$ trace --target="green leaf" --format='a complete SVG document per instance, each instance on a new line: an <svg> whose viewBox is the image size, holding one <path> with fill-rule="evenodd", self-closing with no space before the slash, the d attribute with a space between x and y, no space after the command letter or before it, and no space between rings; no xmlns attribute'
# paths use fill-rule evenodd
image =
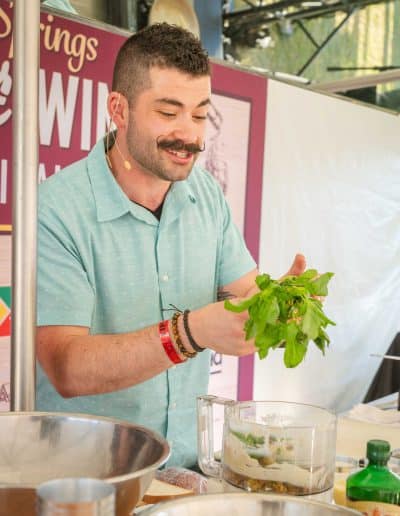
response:
<svg viewBox="0 0 400 516"><path fill-rule="evenodd" d="M250 316L249 318L245 323L244 327L245 335L246 340L251 340L249 339L254 338L257 332L257 327L254 320Z"/></svg>
<svg viewBox="0 0 400 516"><path fill-rule="evenodd" d="M324 328L320 328L318 337L314 340L314 342L321 351L324 355L325 353L325 349L329 344L330 340L329 337L323 329Z"/></svg>
<svg viewBox="0 0 400 516"><path fill-rule="evenodd" d="M323 320L317 310L317 307L311 303L307 302L307 306L301 325L302 330L307 336L310 340L314 340L319 335L319 331L321 324Z"/></svg>
<svg viewBox="0 0 400 516"><path fill-rule="evenodd" d="M254 296L252 297L247 299L242 302L235 304L233 303L229 300L225 300L224 305L225 309L226 309L233 312L238 312L236 313L242 312L247 309L251 306L251 304L255 302Z"/></svg>
<svg viewBox="0 0 400 516"><path fill-rule="evenodd" d="M327 296L328 294L327 284L333 276L334 274L330 272L327 272L311 282L311 288L310 290L313 295L320 296Z"/></svg>
<svg viewBox="0 0 400 516"><path fill-rule="evenodd" d="M253 337L260 332L263 332L265 325L265 321L262 316L262 312L259 305L263 301L259 296L254 303L249 307L249 318L252 322L252 329L251 334ZM246 330L246 339L249 339L248 333Z"/></svg>
<svg viewBox="0 0 400 516"><path fill-rule="evenodd" d="M248 446L253 447L259 447L265 444L265 438L262 436L256 436L250 433L246 434L242 433L243 432L235 431L231 430L231 433L234 435L241 441Z"/></svg>
<svg viewBox="0 0 400 516"><path fill-rule="evenodd" d="M256 280L256 285L258 286L260 290L264 290L270 285L271 281L272 281L270 276L267 274L257 275L255 282Z"/></svg>
<svg viewBox="0 0 400 516"><path fill-rule="evenodd" d="M267 325L264 332L256 336L255 340L255 344L259 351L260 358L265 358L267 355L270 348L277 347L282 341L281 327L274 325Z"/></svg>
<svg viewBox="0 0 400 516"><path fill-rule="evenodd" d="M258 355L261 360L267 357L268 353L270 348L268 347L258 347Z"/></svg>
<svg viewBox="0 0 400 516"><path fill-rule="evenodd" d="M317 299L313 298L309 298L311 299L308 299L308 303L313 305L315 309L318 313L321 319L321 325L326 327L329 323L330 324L335 326L336 325L333 321L329 319L323 311L323 306L321 302Z"/></svg>
<svg viewBox="0 0 400 516"><path fill-rule="evenodd" d="M280 310L278 302L276 296L271 296L265 300L263 300L263 305L261 308L263 311L263 316L267 324L274 324L279 316Z"/></svg>
<svg viewBox="0 0 400 516"><path fill-rule="evenodd" d="M297 277L298 278L309 280L310 280L318 276L318 271L315 269L308 269L308 270L304 272L304 273Z"/></svg>
<svg viewBox="0 0 400 516"><path fill-rule="evenodd" d="M288 323L286 331L286 342L284 356L284 362L286 367L291 368L295 367L304 359L307 349L307 344L298 340L297 336L299 332L299 327L294 323Z"/></svg>

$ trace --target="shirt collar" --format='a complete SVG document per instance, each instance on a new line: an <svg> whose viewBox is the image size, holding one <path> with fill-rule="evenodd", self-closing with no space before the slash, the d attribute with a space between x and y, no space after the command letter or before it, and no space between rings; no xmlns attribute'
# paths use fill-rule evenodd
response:
<svg viewBox="0 0 400 516"><path fill-rule="evenodd" d="M118 218L130 212L136 218L153 225L158 225L159 222L154 215L143 207L131 201L125 194L116 181L109 168L106 160L104 148L104 140L100 139L95 145L88 156L88 173L91 184L96 206L97 220L100 222L110 221ZM163 225L173 222L180 214L182 210L188 203L192 205L196 204L196 198L191 185L192 176L195 172L195 166L188 179L184 181L178 181L172 185L165 199L161 218Z"/></svg>
<svg viewBox="0 0 400 516"><path fill-rule="evenodd" d="M118 218L130 211L130 202L116 181L107 164L104 148L104 142L102 138L95 145L88 156L88 173L91 184L96 206L97 219L100 223Z"/></svg>

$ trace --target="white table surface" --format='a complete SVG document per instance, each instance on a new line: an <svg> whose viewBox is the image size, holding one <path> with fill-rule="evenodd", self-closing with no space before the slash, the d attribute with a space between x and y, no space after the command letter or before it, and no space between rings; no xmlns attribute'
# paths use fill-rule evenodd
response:
<svg viewBox="0 0 400 516"><path fill-rule="evenodd" d="M400 425L385 425L349 419L345 414L338 417L336 455L345 455L359 458L365 456L367 441L371 439L381 439L386 440L391 444L391 449L400 448ZM370 404L375 406L384 410L397 410L398 393L395 393L375 401Z"/></svg>

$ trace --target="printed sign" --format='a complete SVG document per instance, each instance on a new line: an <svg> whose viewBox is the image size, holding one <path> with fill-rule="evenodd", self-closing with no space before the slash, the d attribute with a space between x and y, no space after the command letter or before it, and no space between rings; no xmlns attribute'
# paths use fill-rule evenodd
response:
<svg viewBox="0 0 400 516"><path fill-rule="evenodd" d="M124 40L124 36L47 13L42 12L40 19L39 119L39 157L38 180L42 181L66 165L84 157L97 140L105 134L108 118L106 108L106 102L116 53ZM2 0L0 4L0 140L2 144L0 150L0 232L11 232L12 146L12 77L13 55L12 32L13 4Z"/></svg>

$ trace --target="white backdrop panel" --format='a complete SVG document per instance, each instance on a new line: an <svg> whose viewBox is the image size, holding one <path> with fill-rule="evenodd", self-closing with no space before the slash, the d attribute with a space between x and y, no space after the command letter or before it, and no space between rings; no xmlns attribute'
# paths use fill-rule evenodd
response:
<svg viewBox="0 0 400 516"><path fill-rule="evenodd" d="M370 357L370 353L386 351L400 327L400 150L399 139L400 121L397 116L375 109L275 81L269 81L260 248L260 270L276 277L285 272L295 253L299 251L306 255L309 266L322 272L331 271L336 273L330 284L330 293L325 304L326 313L337 323L337 327L328 327L332 343L324 358L312 342L304 363L294 369L285 369L281 350L274 351L263 361L255 360L254 399L291 400L319 404L341 412L362 399L380 363L379 359Z"/></svg>

